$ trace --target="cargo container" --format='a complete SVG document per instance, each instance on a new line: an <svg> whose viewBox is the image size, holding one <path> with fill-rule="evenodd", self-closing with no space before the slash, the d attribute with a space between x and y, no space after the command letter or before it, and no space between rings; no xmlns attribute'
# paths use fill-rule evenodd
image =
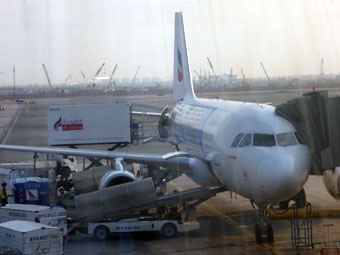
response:
<svg viewBox="0 0 340 255"><path fill-rule="evenodd" d="M131 139L130 123L131 121L131 108L129 104L95 104L91 105L59 106L52 106L48 108L48 136L50 145L71 145L92 144L119 143L123 142L130 143Z"/></svg>
<svg viewBox="0 0 340 255"><path fill-rule="evenodd" d="M60 229L58 228L39 223L27 221L21 221L17 220L15 221L6 222L0 224L0 246L7 246L19 251L24 254L30 254L53 255L63 255L63 244L62 233Z"/></svg>
<svg viewBox="0 0 340 255"><path fill-rule="evenodd" d="M8 204L5 206L0 208L0 223L16 220L35 221L38 219L40 223L60 228L63 232L63 236L67 234L67 225L66 210L62 207L52 207L39 205L21 204Z"/></svg>
<svg viewBox="0 0 340 255"><path fill-rule="evenodd" d="M54 182L47 178L33 177L29 177L25 178L16 178L14 185L14 193L15 203L20 204L29 204L46 205L48 206L56 204L57 197L56 190L55 182Z"/></svg>

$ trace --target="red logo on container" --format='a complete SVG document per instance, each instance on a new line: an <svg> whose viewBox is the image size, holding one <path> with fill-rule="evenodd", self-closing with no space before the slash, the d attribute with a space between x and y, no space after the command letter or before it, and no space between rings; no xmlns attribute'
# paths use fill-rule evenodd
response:
<svg viewBox="0 0 340 255"><path fill-rule="evenodd" d="M77 124L64 124L62 125L62 129L63 131L78 130L83 130L83 124L81 123Z"/></svg>
<svg viewBox="0 0 340 255"><path fill-rule="evenodd" d="M79 130L83 130L83 121L80 119L70 120L64 119L63 120L61 116L60 117L56 122L54 125L54 129L57 131L59 131L60 130L59 127L61 127L61 132L62 131L70 131Z"/></svg>
<svg viewBox="0 0 340 255"><path fill-rule="evenodd" d="M26 190L26 201L38 201L39 199L38 190L34 189L29 189L31 190Z"/></svg>

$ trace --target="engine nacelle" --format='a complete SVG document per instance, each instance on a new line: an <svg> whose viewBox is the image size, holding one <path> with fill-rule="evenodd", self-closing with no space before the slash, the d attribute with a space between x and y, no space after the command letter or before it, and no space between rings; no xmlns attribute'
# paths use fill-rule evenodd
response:
<svg viewBox="0 0 340 255"><path fill-rule="evenodd" d="M221 184L212 171L209 167L208 164L199 159L195 158L190 158L189 161L189 165L192 171L192 175L188 175L198 184L204 186L220 186Z"/></svg>
<svg viewBox="0 0 340 255"><path fill-rule="evenodd" d="M138 180L137 179L137 177L131 173L127 171L123 170L113 170L109 171L101 178L98 189L101 190L104 188L121 184L130 182Z"/></svg>
<svg viewBox="0 0 340 255"><path fill-rule="evenodd" d="M327 190L331 196L338 200L340 200L340 168L338 167L334 170L328 170L324 171L323 176L323 181Z"/></svg>

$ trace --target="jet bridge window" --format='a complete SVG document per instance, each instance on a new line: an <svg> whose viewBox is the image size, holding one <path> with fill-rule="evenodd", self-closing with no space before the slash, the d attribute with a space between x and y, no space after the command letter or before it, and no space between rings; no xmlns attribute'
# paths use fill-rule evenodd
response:
<svg viewBox="0 0 340 255"><path fill-rule="evenodd" d="M251 145L252 135L250 134L246 134L242 140L239 145L239 147L243 147Z"/></svg>
<svg viewBox="0 0 340 255"><path fill-rule="evenodd" d="M239 133L235 138L234 141L233 141L231 146L232 148L237 147L237 146L239 143L244 134L243 133Z"/></svg>
<svg viewBox="0 0 340 255"><path fill-rule="evenodd" d="M268 134L254 134L253 146L271 147L276 145L275 139L274 135Z"/></svg>
<svg viewBox="0 0 340 255"><path fill-rule="evenodd" d="M294 134L290 132L291 133L286 133L278 134L276 135L277 141L279 146L286 146L298 144L297 143L295 139Z"/></svg>

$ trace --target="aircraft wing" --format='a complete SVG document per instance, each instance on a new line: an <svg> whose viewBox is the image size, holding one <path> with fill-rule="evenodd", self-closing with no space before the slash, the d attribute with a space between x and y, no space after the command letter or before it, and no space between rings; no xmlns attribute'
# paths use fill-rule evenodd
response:
<svg viewBox="0 0 340 255"><path fill-rule="evenodd" d="M119 152L99 150L85 149L76 149L56 147L39 147L31 146L9 145L0 145L0 150L17 151L23 152L40 153L53 154L68 155L97 158L110 159L122 158L125 161L129 163L136 163L168 167L175 167L178 169L188 169L189 165L189 160L193 155L182 152L178 152L170 153L162 155L156 154L128 153L130 152Z"/></svg>

